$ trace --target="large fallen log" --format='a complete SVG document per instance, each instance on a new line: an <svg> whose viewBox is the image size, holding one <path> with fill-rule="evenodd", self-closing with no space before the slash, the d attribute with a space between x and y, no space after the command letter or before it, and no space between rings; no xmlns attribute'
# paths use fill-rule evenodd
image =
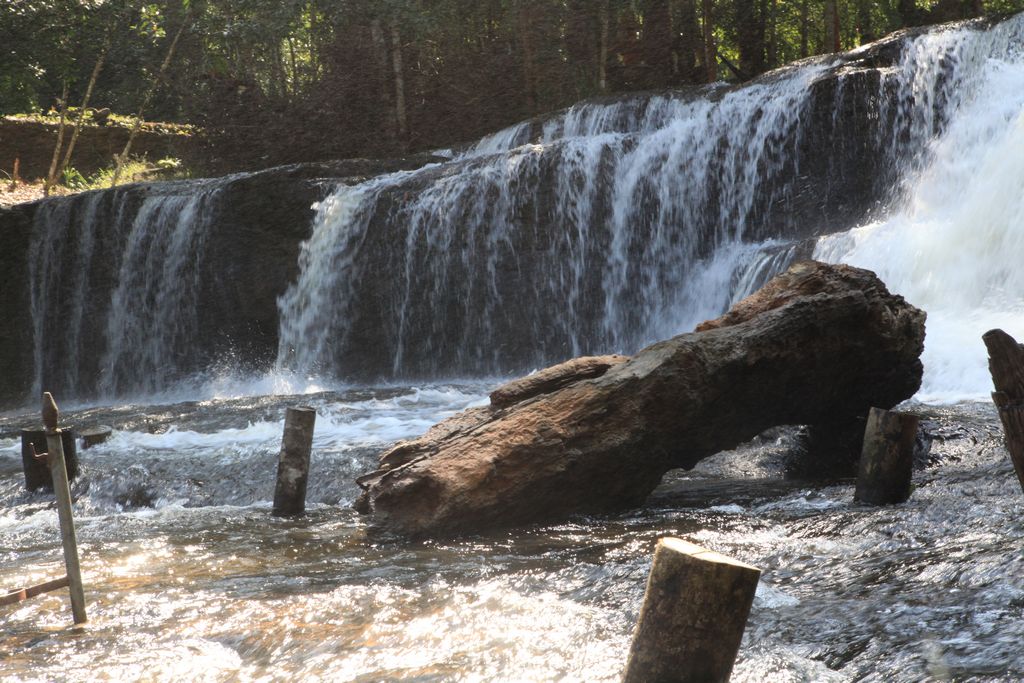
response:
<svg viewBox="0 0 1024 683"><path fill-rule="evenodd" d="M596 362L576 363L587 370L579 381L567 382L572 366L546 373L560 378L549 393L522 392L522 401L506 403L517 391L497 391L498 403L468 410L435 426L419 439L400 444L382 455L379 469L357 480L364 490L355 507L369 517L370 528L413 536L448 535L564 518L572 514L616 511L641 504L669 468L691 467L704 457L738 445L773 425L825 425L865 416L872 406L888 408L913 395L921 383L925 313L892 294L871 271L807 261L796 264L725 315L691 332L650 346L623 363L608 363L603 375L594 376Z"/></svg>

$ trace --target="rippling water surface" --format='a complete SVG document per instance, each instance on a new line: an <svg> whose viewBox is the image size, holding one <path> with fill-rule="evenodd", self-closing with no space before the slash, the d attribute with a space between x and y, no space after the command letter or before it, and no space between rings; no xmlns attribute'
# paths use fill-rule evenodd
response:
<svg viewBox="0 0 1024 683"><path fill-rule="evenodd" d="M661 535L674 534L741 558L764 569L733 681L1015 680L1024 676L1024 559L1020 551L1022 495L999 439L998 420L987 404L963 404L938 408L916 405L933 440L907 505L874 509L852 504L852 483L810 484L778 479L791 439L782 432L704 462L696 471L670 474L645 508L627 514L444 542L388 543L366 537L364 525L348 507L356 494L353 477L370 468L376 453L388 443L418 434L435 421L486 398L487 385L412 387L72 410L67 423L114 425L113 440L80 453L83 474L73 486L90 622L73 629L65 590L0 611L0 679L33 680L615 681L621 675L654 544ZM24 493L16 429L31 419L8 413L0 421L0 536L0 580L5 590L63 575L57 520L49 495ZM318 412L307 517L291 520L273 518L270 507L285 406L310 403Z"/></svg>

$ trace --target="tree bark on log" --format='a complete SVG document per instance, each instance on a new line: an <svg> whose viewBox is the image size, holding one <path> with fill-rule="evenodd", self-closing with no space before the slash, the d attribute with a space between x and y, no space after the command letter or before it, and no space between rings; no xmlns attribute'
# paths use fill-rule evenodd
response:
<svg viewBox="0 0 1024 683"><path fill-rule="evenodd" d="M990 372L995 390L992 394L993 401L997 407L1004 430L1006 443L1020 485L1024 490L1024 346L1020 345L1012 336L999 329L995 329L983 334L983 340L988 350Z"/></svg>
<svg viewBox="0 0 1024 683"><path fill-rule="evenodd" d="M438 536L561 519L576 513L606 513L640 505L668 469L693 467L702 458L738 445L772 426L834 423L837 419L863 417L872 406L891 407L914 394L920 384L925 314L891 293L871 271L807 261L798 263L719 319L700 325L697 331L655 344L597 376L502 407L474 408L437 425L420 439L399 444L381 456L381 468L356 480L364 490L355 507L368 516L371 529L411 536Z"/></svg>

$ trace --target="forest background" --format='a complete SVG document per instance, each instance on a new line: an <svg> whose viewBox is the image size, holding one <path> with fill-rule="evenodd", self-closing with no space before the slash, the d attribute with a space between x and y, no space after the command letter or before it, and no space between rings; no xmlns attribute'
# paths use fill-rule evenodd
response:
<svg viewBox="0 0 1024 683"><path fill-rule="evenodd" d="M174 0L166 3L131 0L6 0L0 8L0 114L28 113L57 116L64 107L82 106L193 126L204 150L198 163L207 172L239 171L299 161L390 156L451 146L580 100L630 91L699 86L713 81L743 81L796 59L855 47L902 28L1024 9L1024 0L610 0Z"/></svg>

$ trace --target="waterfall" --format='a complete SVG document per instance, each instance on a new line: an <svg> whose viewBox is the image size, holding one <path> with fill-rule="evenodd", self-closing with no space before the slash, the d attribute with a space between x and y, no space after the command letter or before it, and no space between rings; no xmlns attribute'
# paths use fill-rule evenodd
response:
<svg viewBox="0 0 1024 683"><path fill-rule="evenodd" d="M58 348L65 359L77 359L81 352L81 329L91 287L90 267L95 249L96 214L102 199L101 193L90 193L82 202L82 210L77 218L72 213L75 202L65 200L42 203L35 215L35 237L29 249L29 295L32 323L34 364L36 371L32 395L39 396L42 390L42 371L47 348ZM74 251L74 263L67 292L71 295L68 300L61 292L60 281L67 273L62 266L73 239L79 246ZM60 365L62 386L77 387L79 380L79 367L77 362L65 362ZM60 319L60 326L53 324L54 319Z"/></svg>
<svg viewBox="0 0 1024 683"><path fill-rule="evenodd" d="M539 125L521 124L491 135L450 162L343 186L319 205L311 239L302 248L299 279L281 299L279 367L303 372L395 378L491 374L525 370L576 355L598 352L633 352L646 343L687 330L722 311L792 258L792 242L764 237L764 216L794 193L795 150L801 146L810 88L827 68L821 63L786 72L773 80L741 88L626 98L621 102L578 105Z"/></svg>
<svg viewBox="0 0 1024 683"><path fill-rule="evenodd" d="M892 289L928 312L923 397L942 400L969 396L986 397L991 388L981 334L997 326L1024 340L1024 273L1019 256L1024 252L1024 16L1020 15L984 33L961 30L924 35L906 49L901 66L888 76L887 86L908 94L900 102L897 120L906 122L907 137L918 153L904 156L902 198L890 215L846 233L822 238L816 248L816 257L874 269Z"/></svg>
<svg viewBox="0 0 1024 683"><path fill-rule="evenodd" d="M91 193L43 202L34 214L33 237L29 252L29 286L35 371L33 393L37 395L44 387L64 397L149 393L163 389L196 364L191 352L197 330L198 271L203 258L204 235L209 224L209 201L215 189L199 186L182 195L141 194L130 189Z"/></svg>
<svg viewBox="0 0 1024 683"><path fill-rule="evenodd" d="M100 392L105 395L118 395L131 392L151 393L166 388L170 381L190 365L191 344L198 334L198 298L200 267L210 212L206 206L212 193L200 191L186 196L152 197L146 199L136 214L127 235L117 281L106 322L106 349L101 368Z"/></svg>
<svg viewBox="0 0 1024 683"><path fill-rule="evenodd" d="M494 376L521 373L581 354L632 352L718 315L801 255L867 266L929 314L924 396L979 395L989 388L979 334L994 325L1024 337L1024 277L1014 261L1024 234L1024 16L985 29L980 25L949 27L787 67L742 86L717 85L596 100L511 126L420 168L374 175L378 169L411 169L418 161L289 167L215 181L132 187L44 201L34 211L27 298L31 309L35 387L81 397L161 393L226 358L230 376L275 368L280 376L368 381ZM316 200L311 230L307 207Z"/></svg>

